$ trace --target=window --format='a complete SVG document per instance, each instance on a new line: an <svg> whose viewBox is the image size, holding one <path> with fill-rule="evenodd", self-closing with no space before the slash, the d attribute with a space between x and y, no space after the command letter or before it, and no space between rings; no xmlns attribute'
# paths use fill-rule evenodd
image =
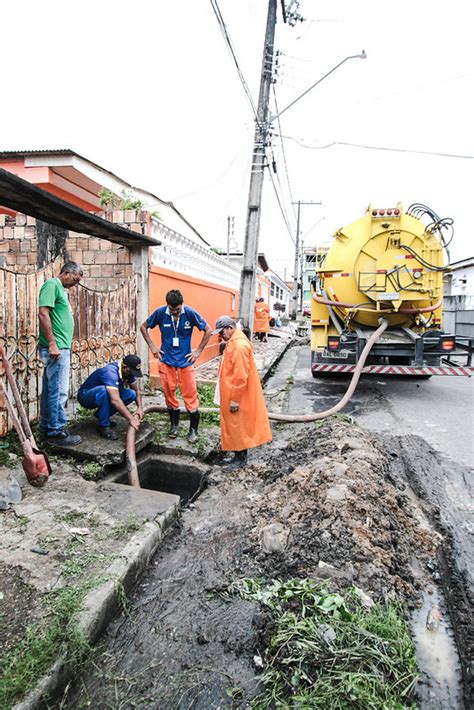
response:
<svg viewBox="0 0 474 710"><path fill-rule="evenodd" d="M272 281L271 286L271 296L274 296L275 294L275 285Z"/></svg>
<svg viewBox="0 0 474 710"><path fill-rule="evenodd" d="M235 293L232 293L231 296L231 310L234 311L235 309L236 296Z"/></svg>

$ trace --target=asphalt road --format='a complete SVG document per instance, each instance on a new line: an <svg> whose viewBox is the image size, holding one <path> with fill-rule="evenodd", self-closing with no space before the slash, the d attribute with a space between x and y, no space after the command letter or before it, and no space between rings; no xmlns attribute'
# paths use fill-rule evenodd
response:
<svg viewBox="0 0 474 710"><path fill-rule="evenodd" d="M435 449L468 469L474 467L474 378L458 377L433 377L428 380L418 380L412 377L384 377L368 375L362 377L352 399L344 411L353 416L358 424L372 431L397 435L413 434L421 436ZM310 370L310 347L306 345L292 348L280 366L285 371L278 374L282 381L292 376L294 380L289 393L288 410L292 414L318 412L329 408L339 401L348 387L349 377L314 378Z"/></svg>

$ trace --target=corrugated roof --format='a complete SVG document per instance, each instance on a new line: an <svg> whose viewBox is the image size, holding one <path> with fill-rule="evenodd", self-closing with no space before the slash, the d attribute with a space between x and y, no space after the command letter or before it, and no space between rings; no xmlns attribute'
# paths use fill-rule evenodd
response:
<svg viewBox="0 0 474 710"><path fill-rule="evenodd" d="M162 244L159 240L139 234L87 212L39 188L7 171L0 169L0 204L9 208L72 231L86 234L130 247L137 246L152 246Z"/></svg>

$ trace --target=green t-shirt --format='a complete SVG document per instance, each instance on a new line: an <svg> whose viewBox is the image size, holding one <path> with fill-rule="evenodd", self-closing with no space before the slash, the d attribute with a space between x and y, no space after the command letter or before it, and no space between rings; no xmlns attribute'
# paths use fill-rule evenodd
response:
<svg viewBox="0 0 474 710"><path fill-rule="evenodd" d="M74 323L71 306L66 295L65 290L59 279L55 278L51 278L46 280L40 290L39 297L39 307L48 307L51 321L53 334L56 344L59 349L70 349L74 330ZM48 347L48 343L40 329L39 346Z"/></svg>

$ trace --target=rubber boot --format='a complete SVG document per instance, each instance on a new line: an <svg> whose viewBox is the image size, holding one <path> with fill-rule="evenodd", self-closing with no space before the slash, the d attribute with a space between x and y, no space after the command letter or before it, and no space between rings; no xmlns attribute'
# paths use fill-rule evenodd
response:
<svg viewBox="0 0 474 710"><path fill-rule="evenodd" d="M221 462L223 465L231 463L234 460L235 456L235 452L231 451L227 451L221 460Z"/></svg>
<svg viewBox="0 0 474 710"><path fill-rule="evenodd" d="M189 413L190 421L190 426L189 433L187 438L188 442L192 444L197 441L197 432L199 423L200 415L199 411Z"/></svg>
<svg viewBox="0 0 474 710"><path fill-rule="evenodd" d="M168 408L170 419L170 429L168 435L169 438L177 438L179 433L179 429L180 409L176 410L174 409Z"/></svg>
<svg viewBox="0 0 474 710"><path fill-rule="evenodd" d="M241 451L236 451L233 461L221 469L225 472L230 472L241 469L246 466L247 462L247 450L243 450Z"/></svg>

